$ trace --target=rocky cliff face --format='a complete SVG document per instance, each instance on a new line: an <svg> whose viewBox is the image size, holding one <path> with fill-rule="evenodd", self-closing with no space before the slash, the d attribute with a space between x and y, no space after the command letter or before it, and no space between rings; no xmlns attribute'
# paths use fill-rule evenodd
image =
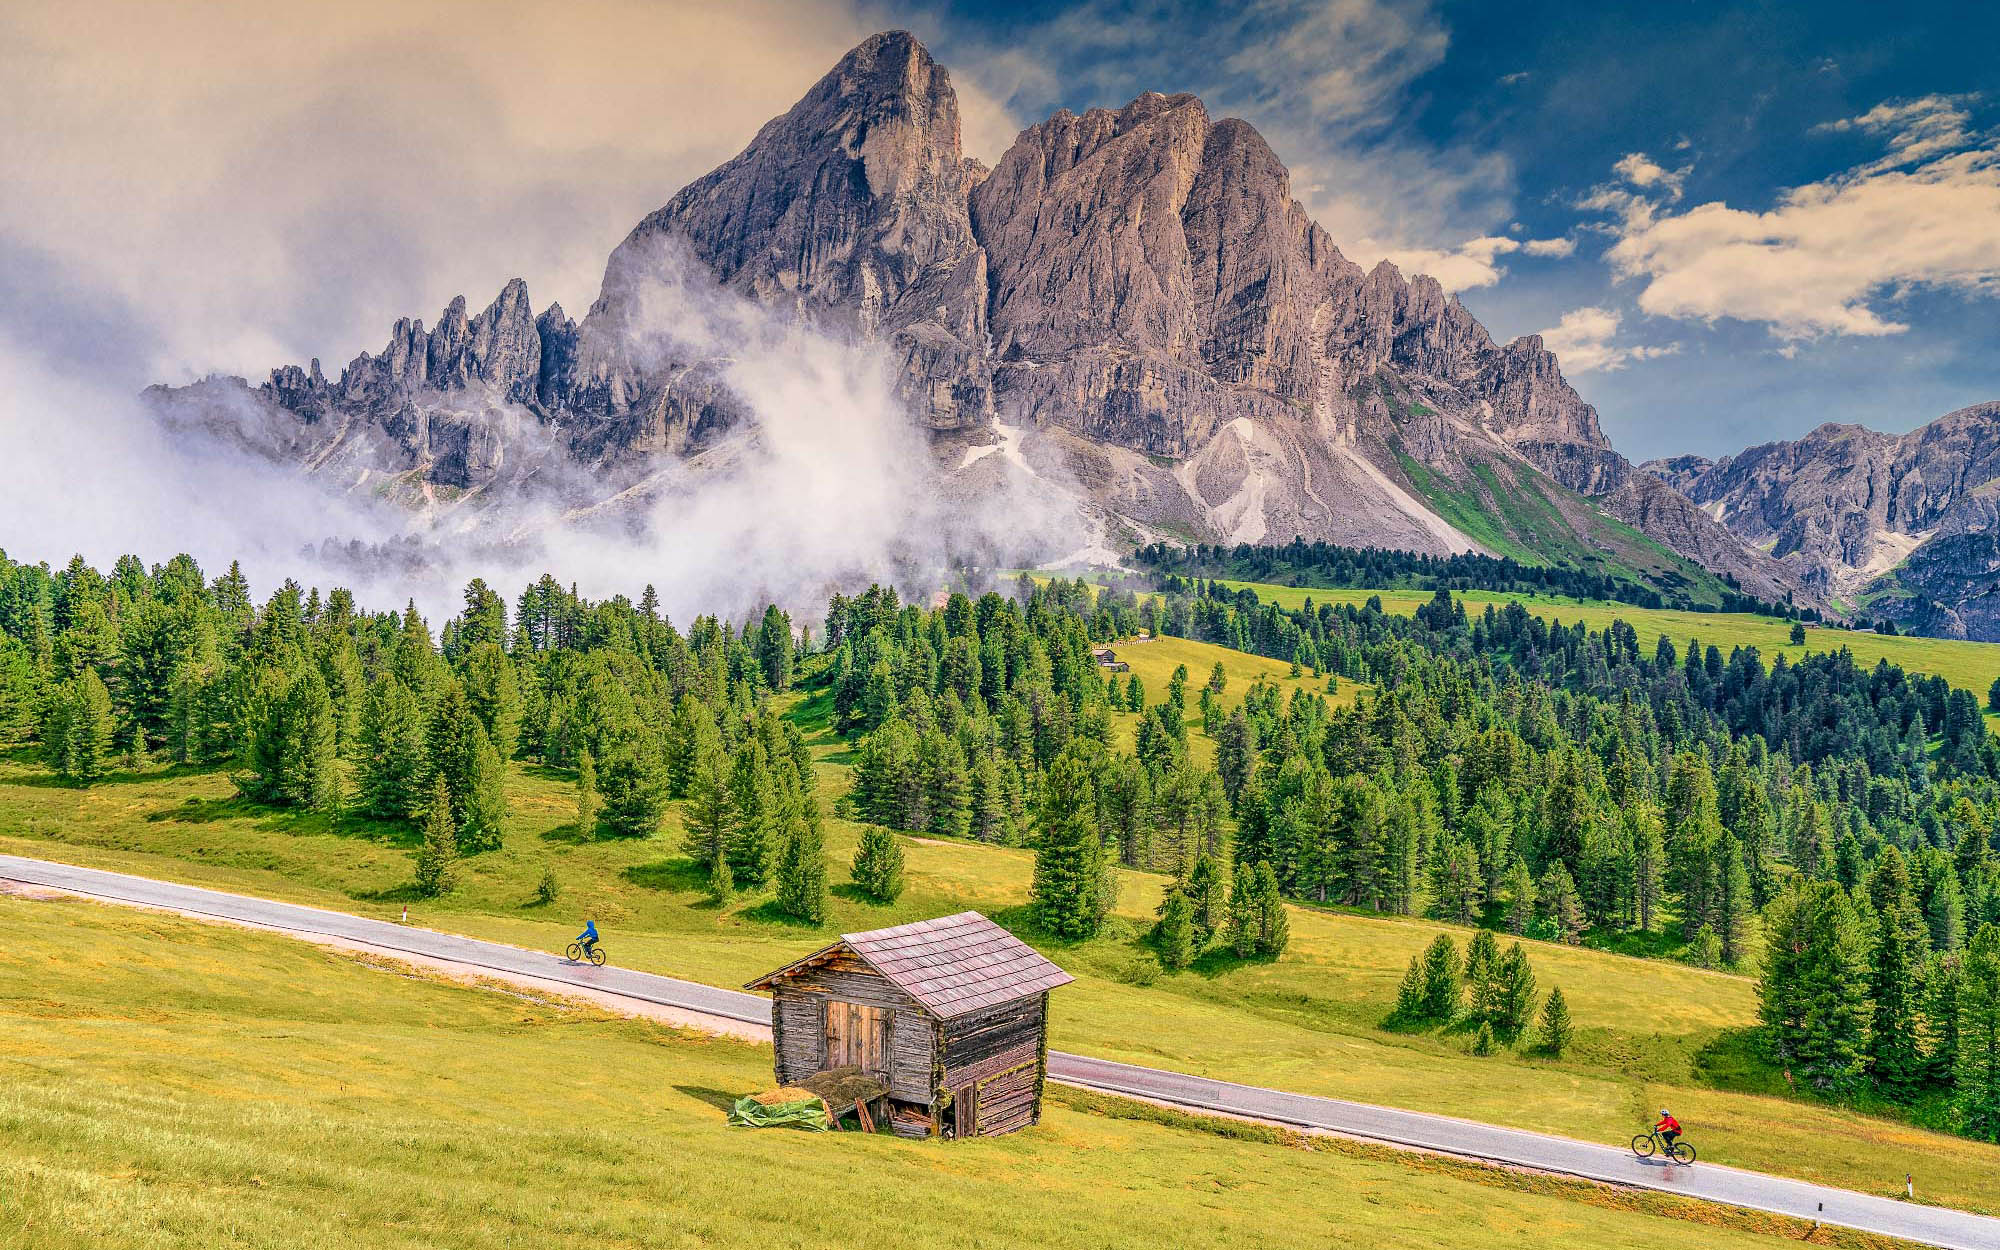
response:
<svg viewBox="0 0 2000 1250"><path fill-rule="evenodd" d="M518 280L476 317L455 300L433 327L399 321L381 355L360 355L331 383L313 366L280 368L257 389L220 379L160 397L176 419L222 429L260 451L357 482L392 473L406 483L477 493L498 483L568 475L610 495L646 478L656 458L696 459L753 422L726 375L733 344L680 333L673 309L714 283L789 321L885 355L908 416L930 431L940 473L969 496L1026 476L1102 521L1107 546L1164 536L1250 542L1312 538L1440 552L1474 549L1604 564L1673 583L1725 572L1754 594L1777 598L1799 585L1795 572L1751 550L1660 479L1631 470L1537 337L1501 344L1431 278L1351 262L1292 198L1285 166L1249 124L1212 119L1196 97L1147 93L1119 110L1065 111L1022 133L990 174L963 156L950 77L912 36L894 31L863 42L741 153L644 218L611 255L600 296L579 324L554 306L536 317Z"/></svg>
<svg viewBox="0 0 2000 1250"><path fill-rule="evenodd" d="M1800 579L1826 595L1934 632L1985 638L2000 637L2000 606L1992 603L2000 559L1991 538L1995 498L2000 495L2000 402L1956 411L1906 435L1881 434L1855 425L1825 424L1801 439L1761 445L1716 462L1688 457L1643 466L1713 515L1745 542L1758 546L1795 570Z"/></svg>

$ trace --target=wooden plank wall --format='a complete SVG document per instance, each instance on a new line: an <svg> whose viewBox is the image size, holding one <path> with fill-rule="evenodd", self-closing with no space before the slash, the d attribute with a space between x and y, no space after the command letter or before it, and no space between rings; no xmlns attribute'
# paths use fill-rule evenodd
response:
<svg viewBox="0 0 2000 1250"><path fill-rule="evenodd" d="M942 1086L957 1098L970 1096L976 1099L975 1119L978 1135L998 1135L1025 1127L1038 1119L1042 1054L1044 1045L1046 995L1038 995L944 1024Z"/></svg>
<svg viewBox="0 0 2000 1250"><path fill-rule="evenodd" d="M856 1003L893 1011L889 1032L889 1084L892 1097L927 1104L933 1101L934 1023L908 995L852 956L840 955L824 963L805 968L773 986L776 1002L802 1004L774 1011L774 1042L779 1050L777 1065L779 1082L801 1079L827 1067L824 1008L829 1001Z"/></svg>

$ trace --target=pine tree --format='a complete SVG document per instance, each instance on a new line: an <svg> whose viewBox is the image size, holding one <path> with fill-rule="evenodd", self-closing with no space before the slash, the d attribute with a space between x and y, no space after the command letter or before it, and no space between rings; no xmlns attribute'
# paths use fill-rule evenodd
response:
<svg viewBox="0 0 2000 1250"><path fill-rule="evenodd" d="M1928 934L1915 905L1906 864L1898 847L1885 847L1869 884L1870 897L1877 919L1870 980L1873 1012L1867 1049L1869 1068L1877 1083L1894 1096L1912 1094L1925 1073L1922 1050L1922 974L1927 951Z"/></svg>
<svg viewBox="0 0 2000 1250"><path fill-rule="evenodd" d="M725 907L733 899L735 892L734 873L728 861L726 839L718 837L713 842L706 865L707 883L711 899L720 907Z"/></svg>
<svg viewBox="0 0 2000 1250"><path fill-rule="evenodd" d="M1754 912L1751 886L1740 843L1732 833L1723 833L1716 845L1715 887L1712 905L1713 927L1720 943L1720 956L1723 963L1734 967L1745 956Z"/></svg>
<svg viewBox="0 0 2000 1250"><path fill-rule="evenodd" d="M1258 953L1274 959L1283 954L1289 943L1289 920L1277 878L1269 863L1260 863L1257 872L1257 885L1259 905L1259 924Z"/></svg>
<svg viewBox="0 0 2000 1250"><path fill-rule="evenodd" d="M643 731L608 742L606 759L600 773L593 767L593 788L601 791L595 825L615 837L648 838L659 832L667 810L669 782L659 746ZM582 808L581 774L586 752L579 759L579 816Z"/></svg>
<svg viewBox="0 0 2000 1250"><path fill-rule="evenodd" d="M1511 1043L1524 1034L1532 1018L1536 997L1536 981L1527 953L1519 942L1514 942L1499 959L1496 972L1498 983L1494 1022L1497 1033Z"/></svg>
<svg viewBox="0 0 2000 1250"><path fill-rule="evenodd" d="M110 694L94 670L87 668L79 675L66 681L58 691L43 727L43 741L50 766L65 781L76 786L90 786L109 772L114 729Z"/></svg>
<svg viewBox="0 0 2000 1250"><path fill-rule="evenodd" d="M434 782L423 825L423 839L416 861L416 888L421 897L434 898L449 892L455 886L459 851L456 825L453 817L449 792L443 778L439 777Z"/></svg>
<svg viewBox="0 0 2000 1250"><path fill-rule="evenodd" d="M1647 816L1636 823L1633 842L1632 895L1636 925L1641 932L1650 933L1657 930L1665 890L1664 871L1666 854L1657 816L1647 804Z"/></svg>
<svg viewBox="0 0 2000 1250"><path fill-rule="evenodd" d="M828 895L823 834L815 803L809 806L802 802L780 849L777 870L776 904L782 912L817 926L824 921Z"/></svg>
<svg viewBox="0 0 2000 1250"><path fill-rule="evenodd" d="M1257 895L1257 878L1255 870L1247 863L1239 861L1236 866L1228 902L1227 939L1237 958L1248 958L1255 953L1260 929L1260 907Z"/></svg>
<svg viewBox="0 0 2000 1250"><path fill-rule="evenodd" d="M776 791L762 742L754 737L745 740L733 760L730 788L733 817L728 838L728 858L739 885L759 886L769 878L772 858L777 848L780 798Z"/></svg>
<svg viewBox="0 0 2000 1250"><path fill-rule="evenodd" d="M1160 961L1165 968L1174 972L1183 969L1193 962L1197 948L1194 929L1194 908L1187 896L1178 886L1170 883L1156 931L1156 942Z"/></svg>
<svg viewBox="0 0 2000 1250"><path fill-rule="evenodd" d="M1483 1057L1492 1055L1496 1049L1494 1037L1491 1026L1481 1021L1471 1050L1474 1055Z"/></svg>
<svg viewBox="0 0 2000 1250"><path fill-rule="evenodd" d="M1551 990L1541 1012L1541 1048L1551 1056L1559 1059L1567 1050L1573 1041L1574 1029L1563 993L1559 987Z"/></svg>
<svg viewBox="0 0 2000 1250"><path fill-rule="evenodd" d="M1990 1141L2000 1141L2000 925L1989 924L1981 928L1966 951L1958 994L1955 1061L1953 1071L1955 1086L1954 1105L1966 1133Z"/></svg>
<svg viewBox="0 0 2000 1250"><path fill-rule="evenodd" d="M460 848L475 853L500 849L503 839L503 823L506 813L503 764L498 753L486 736L483 728L476 721L471 724L459 834Z"/></svg>
<svg viewBox="0 0 2000 1250"><path fill-rule="evenodd" d="M1186 893L1192 908L1193 935L1197 949L1204 947L1220 930L1225 922L1227 903L1227 884L1214 856L1205 850L1197 854L1188 878Z"/></svg>
<svg viewBox="0 0 2000 1250"><path fill-rule="evenodd" d="M1760 993L1760 1016L1775 1058L1821 1091L1840 1092L1854 1087L1862 1073L1868 1006L1868 953L1864 926L1849 895L1836 882L1797 880L1770 905L1765 914L1766 946Z"/></svg>
<svg viewBox="0 0 2000 1250"><path fill-rule="evenodd" d="M1505 921L1507 930L1517 937L1527 933L1536 914L1539 899L1538 892L1528 866L1522 858L1515 856L1509 866L1502 882L1508 899Z"/></svg>
<svg viewBox="0 0 2000 1250"><path fill-rule="evenodd" d="M1009 841L1009 819L999 766L991 755L982 753L971 772L968 796L969 820L967 830L970 836L982 842L1001 843Z"/></svg>
<svg viewBox="0 0 2000 1250"><path fill-rule="evenodd" d="M369 687L363 701L357 739L356 776L359 801L369 815L386 820L416 820L427 803L428 752L423 717L413 694L392 674L385 674Z"/></svg>
<svg viewBox="0 0 2000 1250"><path fill-rule="evenodd" d="M904 855L900 844L893 833L883 827L871 825L863 829L851 867L851 880L858 889L881 902L892 902L900 896L904 887Z"/></svg>
<svg viewBox="0 0 2000 1250"><path fill-rule="evenodd" d="M595 832L601 803L594 757L587 748L579 754L576 788L576 827L580 836L589 837Z"/></svg>
<svg viewBox="0 0 2000 1250"><path fill-rule="evenodd" d="M1461 1005L1462 966L1456 946L1447 934L1439 934L1424 952L1421 1008L1423 1019L1448 1023L1457 1016Z"/></svg>
<svg viewBox="0 0 2000 1250"><path fill-rule="evenodd" d="M1425 979L1422 955L1413 955L1398 988L1396 1003L1390 1019L1398 1024L1416 1024L1426 1019L1424 996Z"/></svg>
<svg viewBox="0 0 2000 1250"><path fill-rule="evenodd" d="M1499 971L1500 955L1492 931L1481 929L1469 940L1466 951L1464 973L1471 1014L1477 1020L1489 1022L1496 1018L1500 986Z"/></svg>
<svg viewBox="0 0 2000 1250"><path fill-rule="evenodd" d="M687 795L684 850L701 865L710 866L720 857L726 861L730 832L735 822L730 758L723 749L711 726L708 733L699 736L697 756L691 761Z"/></svg>
<svg viewBox="0 0 2000 1250"><path fill-rule="evenodd" d="M1540 885L1538 892L1544 917L1557 940L1567 944L1580 944L1587 922L1582 902L1569 870L1558 860L1551 864Z"/></svg>
<svg viewBox="0 0 2000 1250"><path fill-rule="evenodd" d="M1432 848L1429 885L1431 898L1427 911L1432 917L1454 923L1469 925L1477 921L1485 894L1485 885L1481 876L1478 854L1469 842L1462 838L1448 834L1436 842Z"/></svg>
<svg viewBox="0 0 2000 1250"><path fill-rule="evenodd" d="M1047 773L1037 816L1038 844L1031 893L1041 925L1055 936L1072 939L1093 937L1100 921L1100 897L1103 886L1105 853L1096 825L1094 796L1087 761L1067 753L1056 760Z"/></svg>

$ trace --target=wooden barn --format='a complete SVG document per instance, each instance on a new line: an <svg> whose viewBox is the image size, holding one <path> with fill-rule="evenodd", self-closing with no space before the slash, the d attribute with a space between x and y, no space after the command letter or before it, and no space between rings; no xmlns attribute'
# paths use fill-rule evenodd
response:
<svg viewBox="0 0 2000 1250"><path fill-rule="evenodd" d="M1048 993L1074 979L982 914L973 911L847 936L746 986L771 991L776 1076L780 1086L798 1086L831 1071L854 1071L880 1082L880 1100L861 1099L862 1123L872 1125L886 1112L889 1127L899 1135L957 1137L1003 1134L1037 1123L1046 1064Z"/></svg>

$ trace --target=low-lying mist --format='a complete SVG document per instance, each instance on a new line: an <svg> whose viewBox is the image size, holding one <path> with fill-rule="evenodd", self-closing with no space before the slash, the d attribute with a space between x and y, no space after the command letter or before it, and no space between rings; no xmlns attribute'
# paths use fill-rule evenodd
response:
<svg viewBox="0 0 2000 1250"><path fill-rule="evenodd" d="M153 564L185 550L213 574L239 559L260 598L285 577L320 586L346 585L372 607L394 607L411 598L435 621L455 610L464 582L480 576L505 593L546 570L593 599L655 587L666 610L683 619L702 612L738 619L772 601L811 621L832 591L879 579L922 594L951 578L979 583L998 566L1045 559L1089 541L1073 490L1044 478L984 473L976 490L943 466L895 393L896 364L880 345L774 312L718 285L704 267L667 245L615 256L597 309L585 325L579 366L657 379L698 365L720 380L738 417L727 433L685 458L668 453L595 466L571 456L556 424L475 390L414 397L484 423L518 471L465 498L444 499L403 477L353 472L369 432L347 430L341 458L317 457L312 441L329 437L292 416L233 388L217 392L198 424L163 425L153 404L0 347L0 455L9 485L0 496L0 544L13 558L61 563L77 552L101 568L128 551Z"/></svg>

